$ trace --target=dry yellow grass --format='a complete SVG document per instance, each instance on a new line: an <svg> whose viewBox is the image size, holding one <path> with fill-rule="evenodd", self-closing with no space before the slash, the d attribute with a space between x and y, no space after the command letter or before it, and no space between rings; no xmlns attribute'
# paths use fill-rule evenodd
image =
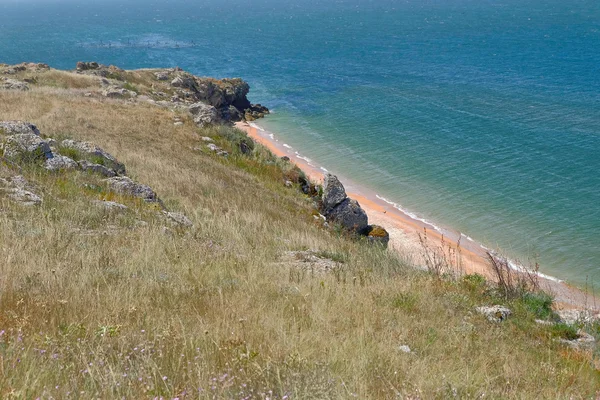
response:
<svg viewBox="0 0 600 400"><path fill-rule="evenodd" d="M44 135L89 140L118 157L137 181L152 186L170 209L184 212L195 224L190 230L165 234L162 222L147 205L129 201L130 210L122 214L108 214L90 206L90 200L101 196L80 186L88 177L80 173L48 174L31 167L22 173L43 190L45 201L39 208L25 208L0 197L0 398L256 398L260 399L403 398L594 398L599 388L599 377L587 355L564 349L551 339L549 328L533 323L533 316L519 303L511 304L516 315L505 323L494 325L472 311L474 306L490 300L476 287L452 280L442 280L406 266L399 256L320 228L314 221L312 203L294 189L284 188L280 167L263 162L269 156L260 148L252 159L235 153L227 159L194 150L203 135L213 135L220 146L229 146L217 129L199 131L183 113L184 127L173 126L173 112L149 105L86 97L58 88L36 87L25 93L0 92L0 120L21 119L35 123ZM345 261L340 272L319 274L283 267L275 262L285 250L315 249ZM398 350L404 344L414 350L410 355ZM149 221L147 226L135 226L139 219Z"/></svg>

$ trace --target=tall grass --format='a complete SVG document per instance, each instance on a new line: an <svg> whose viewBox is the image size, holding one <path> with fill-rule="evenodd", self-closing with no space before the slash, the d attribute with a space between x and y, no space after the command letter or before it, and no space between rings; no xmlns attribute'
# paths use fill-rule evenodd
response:
<svg viewBox="0 0 600 400"><path fill-rule="evenodd" d="M22 172L43 191L44 203L38 208L22 207L0 196L0 397L5 398L255 398L269 399L394 398L591 398L599 388L598 374L584 355L558 347L547 327L534 324L534 316L521 311L498 327L472 312L473 307L496 299L473 282L439 279L426 272L414 270L393 253L326 231L314 222L312 200L283 184L285 170L259 146L249 157L233 150L240 133L229 128L197 130L186 115L147 105L87 98L62 90L45 88L24 93L0 92L1 118L32 120L45 135L90 140L116 156L139 182L152 186L170 209L183 212L195 223L190 230L168 231L155 210L126 198L115 199L130 206L125 213L106 212L90 205L104 194L83 185L90 177L81 173L50 174L34 168ZM341 269L331 274L297 273L277 260L285 251L308 249L344 262ZM232 154L227 158L194 150L207 134ZM176 115L184 121L183 128L172 125ZM406 344L414 351L409 355L397 348Z"/></svg>

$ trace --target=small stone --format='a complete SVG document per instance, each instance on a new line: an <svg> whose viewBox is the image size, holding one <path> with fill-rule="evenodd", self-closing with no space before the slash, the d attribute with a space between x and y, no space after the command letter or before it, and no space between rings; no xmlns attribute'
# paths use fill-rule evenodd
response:
<svg viewBox="0 0 600 400"><path fill-rule="evenodd" d="M409 354L413 352L412 351L408 345L403 345L399 346L398 350L404 353L405 353Z"/></svg>
<svg viewBox="0 0 600 400"><path fill-rule="evenodd" d="M477 307L476 310L479 313L483 315L491 322L503 322L512 314L511 310L503 306L496 305L489 307L485 306Z"/></svg>
<svg viewBox="0 0 600 400"><path fill-rule="evenodd" d="M204 136L205 137L201 137L201 140L205 142L214 142L214 140L212 138Z"/></svg>
<svg viewBox="0 0 600 400"><path fill-rule="evenodd" d="M181 213L163 211L163 215L164 215L171 221L180 226L185 227L192 227L193 225L192 221L183 214Z"/></svg>
<svg viewBox="0 0 600 400"><path fill-rule="evenodd" d="M115 202L113 201L109 201L95 200L91 203L97 206L111 211L116 210L126 210L129 208L128 207L120 203Z"/></svg>
<svg viewBox="0 0 600 400"><path fill-rule="evenodd" d="M285 186L288 187L293 187L293 182L289 180L286 180L285 182Z"/></svg>
<svg viewBox="0 0 600 400"><path fill-rule="evenodd" d="M174 126L183 126L184 124L183 122L179 121L177 122L176 123L175 121Z"/></svg>

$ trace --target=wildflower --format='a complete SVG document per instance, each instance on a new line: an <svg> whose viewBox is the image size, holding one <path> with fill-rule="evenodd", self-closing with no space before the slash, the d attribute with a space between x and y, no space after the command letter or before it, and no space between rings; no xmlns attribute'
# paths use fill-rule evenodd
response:
<svg viewBox="0 0 600 400"><path fill-rule="evenodd" d="M162 379L164 381L165 381L169 378L167 376L163 376Z"/></svg>

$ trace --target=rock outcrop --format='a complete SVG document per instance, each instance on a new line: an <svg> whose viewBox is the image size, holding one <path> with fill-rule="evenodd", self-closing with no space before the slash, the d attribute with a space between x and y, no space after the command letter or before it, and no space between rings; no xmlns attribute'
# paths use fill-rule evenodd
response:
<svg viewBox="0 0 600 400"><path fill-rule="evenodd" d="M68 157L60 155L53 155L52 158L46 160L45 164L45 168L50 171L56 171L74 169L78 169L78 163Z"/></svg>
<svg viewBox="0 0 600 400"><path fill-rule="evenodd" d="M29 87L27 83L17 80L5 78L4 81L0 80L0 89L11 90L25 91L29 90Z"/></svg>
<svg viewBox="0 0 600 400"><path fill-rule="evenodd" d="M117 193L125 195L139 198L147 202L159 202L159 199L155 192L148 186L134 182L131 178L124 176L107 178L105 181L108 185L110 189Z"/></svg>
<svg viewBox="0 0 600 400"><path fill-rule="evenodd" d="M124 164L120 162L113 156L99 147L91 143L78 141L68 139L62 141L60 144L63 149L69 149L84 158L91 158L94 162L114 171L116 175L126 175L126 170Z"/></svg>
<svg viewBox="0 0 600 400"><path fill-rule="evenodd" d="M0 194L6 194L8 198L14 201L27 206L34 206L42 203L42 197L36 193L32 185L22 176L17 175L4 178L0 176Z"/></svg>
<svg viewBox="0 0 600 400"><path fill-rule="evenodd" d="M36 126L28 122L22 121L0 121L0 134L10 135L32 133L36 135L36 136L40 136L40 132Z"/></svg>
<svg viewBox="0 0 600 400"><path fill-rule="evenodd" d="M327 173L324 177L320 207L320 211L327 221L338 224L347 230L365 236L372 243L377 243L387 247L389 240L389 233L382 227L368 224L368 216L356 200L348 198L347 194L343 185L338 178L334 175ZM303 187L303 191L310 190Z"/></svg>
<svg viewBox="0 0 600 400"><path fill-rule="evenodd" d="M53 154L47 141L44 140L34 133L21 133L8 136L3 145L4 157L10 160L45 160L53 158Z"/></svg>
<svg viewBox="0 0 600 400"><path fill-rule="evenodd" d="M198 102L193 104L189 107L189 111L192 115L195 123L200 127L218 123L221 121L217 109L213 106L200 102Z"/></svg>
<svg viewBox="0 0 600 400"><path fill-rule="evenodd" d="M364 233L368 226L368 218L366 212L362 209L357 201L353 199L347 198L338 204L326 215L327 219L339 224L348 230L361 234Z"/></svg>

